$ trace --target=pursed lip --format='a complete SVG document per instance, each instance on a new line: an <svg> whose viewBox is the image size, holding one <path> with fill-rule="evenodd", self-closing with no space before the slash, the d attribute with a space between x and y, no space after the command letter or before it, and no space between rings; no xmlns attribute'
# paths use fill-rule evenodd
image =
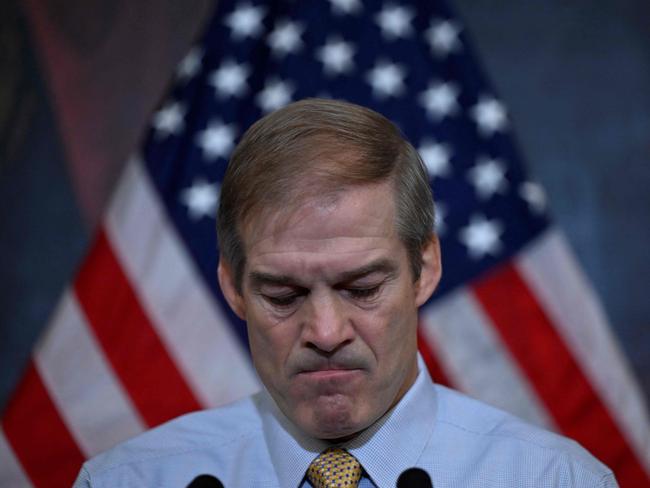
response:
<svg viewBox="0 0 650 488"><path fill-rule="evenodd" d="M320 369L310 370L301 371L297 376L302 376L308 378L315 379L319 379L342 378L349 377L362 371L357 368L348 368L328 367Z"/></svg>

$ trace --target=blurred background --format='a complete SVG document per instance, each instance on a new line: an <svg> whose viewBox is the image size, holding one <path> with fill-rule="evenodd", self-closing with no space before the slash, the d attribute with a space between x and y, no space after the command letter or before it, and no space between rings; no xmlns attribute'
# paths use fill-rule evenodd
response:
<svg viewBox="0 0 650 488"><path fill-rule="evenodd" d="M76 271L122 166L143 135L147 118L164 93L173 69L209 18L215 3L205 0L23 0L5 0L0 3L0 411L21 374L33 346L64 288ZM489 77L508 106L520 147L532 175L546 187L551 213L568 238L602 302L646 396L650 400L650 301L646 296L650 278L650 191L650 4L641 0L615 1L536 2L459 0L450 2L460 16Z"/></svg>

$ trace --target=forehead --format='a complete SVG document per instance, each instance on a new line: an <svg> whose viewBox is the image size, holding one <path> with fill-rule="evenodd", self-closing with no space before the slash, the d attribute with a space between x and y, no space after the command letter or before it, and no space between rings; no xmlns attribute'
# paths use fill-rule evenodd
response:
<svg viewBox="0 0 650 488"><path fill-rule="evenodd" d="M247 268L270 271L280 267L285 272L337 271L337 266L342 268L397 253L404 247L397 235L395 225L395 208L391 184L383 183L352 187L325 197L313 196L287 209L274 209L261 213L244 228L243 237L246 254Z"/></svg>

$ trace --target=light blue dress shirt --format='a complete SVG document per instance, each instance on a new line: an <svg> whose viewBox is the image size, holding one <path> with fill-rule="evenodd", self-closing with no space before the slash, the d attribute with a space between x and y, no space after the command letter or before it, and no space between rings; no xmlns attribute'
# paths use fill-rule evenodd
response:
<svg viewBox="0 0 650 488"><path fill-rule="evenodd" d="M430 475L434 488L578 488L608 488L618 486L611 471L573 441L539 429L505 413L433 383L420 357L420 372L415 383L399 403L370 428L343 446L358 459L365 471L360 487L394 488L400 473L411 467L420 467ZM132 439L85 463L74 488L157 487L184 488L199 474L211 474L219 478L226 488L300 488L310 486L304 477L309 463L330 444L303 435L278 409L267 392L260 393L223 408L188 414Z"/></svg>

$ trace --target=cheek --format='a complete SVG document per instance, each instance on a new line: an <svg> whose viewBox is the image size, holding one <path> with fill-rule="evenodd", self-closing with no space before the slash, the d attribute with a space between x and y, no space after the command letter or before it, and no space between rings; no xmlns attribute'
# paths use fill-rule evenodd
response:
<svg viewBox="0 0 650 488"><path fill-rule="evenodd" d="M408 337L415 334L415 327L417 323L417 310L398 306L398 304L384 307L372 314L358 319L363 324L359 329L359 334L368 345L374 350L376 354L393 354L400 349L403 344L407 343Z"/></svg>
<svg viewBox="0 0 650 488"><path fill-rule="evenodd" d="M405 368L412 362L412 358L417 351L417 310L406 310L399 307L374 316L368 321L360 334L363 340L371 350L376 362L377 374L376 380L380 381L385 387L394 387L393 383L403 376Z"/></svg>
<svg viewBox="0 0 650 488"><path fill-rule="evenodd" d="M250 315L247 319L247 326L251 351L256 365L273 365L268 367L280 367L285 361L295 341L295 328L291 323L285 322L280 323L272 321L263 315L261 316Z"/></svg>

